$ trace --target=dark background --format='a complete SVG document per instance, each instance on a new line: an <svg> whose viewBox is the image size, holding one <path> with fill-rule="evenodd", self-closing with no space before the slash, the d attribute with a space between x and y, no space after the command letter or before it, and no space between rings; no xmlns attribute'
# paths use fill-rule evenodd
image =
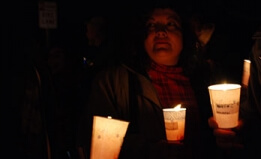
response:
<svg viewBox="0 0 261 159"><path fill-rule="evenodd" d="M2 85L1 89L3 97L1 100L1 114L2 122L5 123L1 131L5 133L9 144L5 147L12 147L14 140L12 137L16 127L12 126L15 122L17 107L20 103L17 99L19 96L19 88L21 88L23 74L26 63L37 62L40 58L40 61L45 59L48 48L48 46L62 39L65 43L73 49L77 49L80 44L85 42L85 37L84 33L85 27L84 22L93 15L106 15L113 21L112 26L123 30L127 27L127 22L131 16L144 8L147 4L152 2L149 0L106 0L108 1L100 0L73 0L69 1L61 0L56 0L57 6L57 14L58 24L56 29L40 29L38 23L38 0L16 1L9 1L1 2L2 11L1 28L1 55L2 73L1 77ZM214 21L219 28L231 36L231 41L236 47L235 49L240 50L237 55L245 54L246 56L251 49L252 39L252 35L261 24L261 0L235 0L231 1L227 0L196 0L192 1L186 0L180 0L181 7L186 11L190 12L199 11Z"/></svg>
<svg viewBox="0 0 261 159"><path fill-rule="evenodd" d="M132 15L136 14L150 4L154 0L73 0L69 1L65 0L49 0L57 4L57 29L45 29L39 28L38 22L39 18L38 11L38 2L41 0L33 0L21 1L15 0L4 2L1 6L3 7L2 14L1 32L2 46L1 45L3 71L8 74L18 69L25 60L38 58L42 59L46 58L46 53L51 45L60 41L71 49L78 49L86 43L85 30L85 23L92 15L102 15L109 18L112 30L117 32L110 35L119 38L118 34L128 32L128 25L131 20ZM261 24L261 0L172 0L170 2L177 2L184 12L190 13L199 12L205 16L211 21L215 23L217 28L222 32L230 36L230 41L240 50L239 55L243 54L247 55L251 48L253 34ZM75 50L75 54L78 52ZM10 82L8 79L6 82Z"/></svg>
<svg viewBox="0 0 261 159"><path fill-rule="evenodd" d="M138 12L151 3L154 0L129 0L125 1L115 0L73 0L69 1L61 0L49 0L57 3L57 29L49 29L50 34L48 38L52 39L63 35L71 36L70 33L81 37L84 30L84 22L92 16L95 15L104 15L115 21L122 21L123 23L132 15ZM191 12L198 11L208 17L221 27L238 33L239 34L245 32L253 32L260 23L261 19L261 1L257 0L172 0L174 3L178 2L181 8L186 12ZM41 40L46 38L46 30L38 28L38 2L41 0L29 0L24 2L18 1L8 1L4 3L3 8L7 10L3 12L2 31L6 36L3 37L6 38L12 36L13 41L17 39L16 34L23 32L34 38ZM118 22L114 24L121 25ZM13 42L12 40L7 43Z"/></svg>
<svg viewBox="0 0 261 159"><path fill-rule="evenodd" d="M51 0L57 4L57 29L48 29L48 40L52 41L58 37L69 37L78 39L80 38L84 38L84 22L92 16L95 15L104 15L108 17L113 21L115 21L115 27L122 28L126 27L124 22L128 21L131 15L135 14L152 2L152 0L129 0L125 1L115 0L73 0L69 1L61 0ZM224 30L232 33L243 34L248 33L250 34L255 31L257 26L260 25L261 19L261 1L257 0L172 0L174 3L178 2L183 10L188 13L198 11L213 20L220 28L224 28ZM2 16L3 17L2 24L3 41L9 38L11 39L6 42L9 44L20 40L18 38L22 31L24 35L20 35L25 39L31 37L43 42L46 41L46 29L40 29L38 23L38 4L39 0L30 0L22 2L16 0L14 1L7 1L2 5L5 10Z"/></svg>

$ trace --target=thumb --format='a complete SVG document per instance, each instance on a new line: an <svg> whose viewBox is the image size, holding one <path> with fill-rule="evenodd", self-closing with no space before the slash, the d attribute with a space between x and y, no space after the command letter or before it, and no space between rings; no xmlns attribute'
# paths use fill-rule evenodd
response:
<svg viewBox="0 0 261 159"><path fill-rule="evenodd" d="M217 123L213 117L210 117L208 120L208 124L210 127L216 129L214 128L218 128L218 124Z"/></svg>

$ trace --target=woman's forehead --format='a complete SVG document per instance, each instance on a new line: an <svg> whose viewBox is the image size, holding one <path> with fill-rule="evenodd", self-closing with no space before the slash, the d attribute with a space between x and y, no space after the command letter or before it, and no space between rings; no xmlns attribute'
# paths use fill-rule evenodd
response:
<svg viewBox="0 0 261 159"><path fill-rule="evenodd" d="M153 19L157 17L164 17L170 19L174 19L179 21L180 19L180 18L176 12L171 9L167 8L163 8L165 9L157 8L159 9L155 9L152 13L149 19Z"/></svg>

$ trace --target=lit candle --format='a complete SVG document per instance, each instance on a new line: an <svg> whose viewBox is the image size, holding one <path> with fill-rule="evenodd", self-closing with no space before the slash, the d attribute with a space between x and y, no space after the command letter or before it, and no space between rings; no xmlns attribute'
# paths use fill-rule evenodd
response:
<svg viewBox="0 0 261 159"><path fill-rule="evenodd" d="M173 108L167 108L163 109L164 120L165 122L165 129L168 142L169 141L177 141L184 140L185 128L185 124L186 108L181 108L181 103Z"/></svg>
<svg viewBox="0 0 261 159"><path fill-rule="evenodd" d="M237 126L238 124L238 120L240 101L240 97L241 85L237 84L215 84L217 85L212 85L208 87L209 92L210 96L210 100L212 108L214 118L220 128L232 128Z"/></svg>
<svg viewBox="0 0 261 159"><path fill-rule="evenodd" d="M106 117L108 118L97 116L93 116L93 120L92 141L90 159L105 159L103 158L110 159L116 159L118 158L123 140L126 133L127 128L130 122L113 119L111 116Z"/></svg>
<svg viewBox="0 0 261 159"><path fill-rule="evenodd" d="M250 64L251 64L250 60L245 59L244 62L243 67L242 82L243 87L244 86L248 86L248 84L250 73Z"/></svg>
<svg viewBox="0 0 261 159"><path fill-rule="evenodd" d="M181 104L179 104L175 106L172 108L175 110L180 110L181 108ZM183 107L182 109L184 109Z"/></svg>

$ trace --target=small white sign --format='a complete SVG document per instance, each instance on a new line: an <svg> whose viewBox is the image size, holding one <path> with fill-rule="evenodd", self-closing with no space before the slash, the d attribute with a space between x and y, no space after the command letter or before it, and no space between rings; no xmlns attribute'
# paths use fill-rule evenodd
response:
<svg viewBox="0 0 261 159"><path fill-rule="evenodd" d="M57 28L57 6L55 2L47 2L41 1L43 2L39 2L39 26L40 28L49 29L53 29Z"/></svg>

